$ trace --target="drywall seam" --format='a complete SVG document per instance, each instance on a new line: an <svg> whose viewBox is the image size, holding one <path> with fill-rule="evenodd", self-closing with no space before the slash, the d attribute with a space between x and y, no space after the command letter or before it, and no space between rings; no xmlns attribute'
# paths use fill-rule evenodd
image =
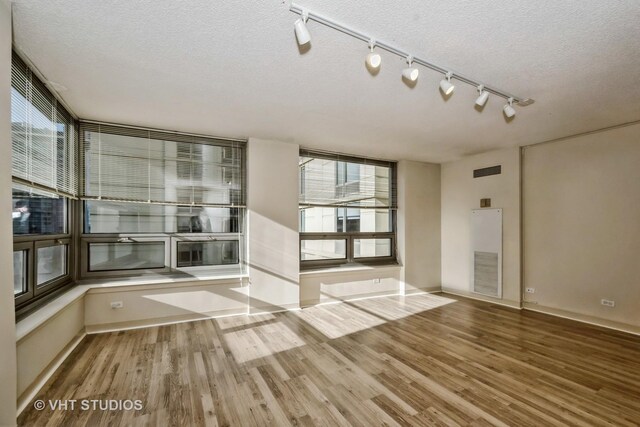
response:
<svg viewBox="0 0 640 427"><path fill-rule="evenodd" d="M540 142L533 143L520 146L521 150L532 147L540 145L552 143L561 142L575 138L585 136L617 129L638 124L640 124L640 120L631 121L606 127L584 132L578 133Z"/></svg>

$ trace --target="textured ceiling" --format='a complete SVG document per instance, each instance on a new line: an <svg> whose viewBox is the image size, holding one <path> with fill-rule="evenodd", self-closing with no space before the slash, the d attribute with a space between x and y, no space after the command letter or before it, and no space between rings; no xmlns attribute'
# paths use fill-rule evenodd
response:
<svg viewBox="0 0 640 427"><path fill-rule="evenodd" d="M516 119L507 123L502 114L503 99L492 96L482 113L474 109L475 89L459 82L453 97L445 101L437 89L441 75L423 68L417 85L410 89L399 78L403 60L384 51L381 71L373 77L364 66L366 44L310 21L311 47L306 53L299 52L293 31L294 14L288 11L288 1L264 0L227 1L203 0L178 1L156 0L18 0L14 2L14 42L48 79L67 88L59 94L81 118L232 137L259 137L298 143L302 146L391 159L411 159L440 162L496 148L529 144L640 119L640 1L589 0L575 1L541 0L465 1L407 0L399 3L379 0L299 0L299 4L420 56L517 95L536 99L536 104L518 109Z"/></svg>

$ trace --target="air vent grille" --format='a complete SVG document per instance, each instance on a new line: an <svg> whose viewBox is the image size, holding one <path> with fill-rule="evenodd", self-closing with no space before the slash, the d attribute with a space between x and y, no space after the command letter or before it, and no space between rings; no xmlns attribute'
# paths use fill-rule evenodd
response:
<svg viewBox="0 0 640 427"><path fill-rule="evenodd" d="M501 174L501 165L495 165L497 166L493 166L474 170L473 173L473 177L476 178L488 176Z"/></svg>
<svg viewBox="0 0 640 427"><path fill-rule="evenodd" d="M498 259L498 253L474 251L474 292L480 293L486 295L499 297L499 277L498 270L499 266Z"/></svg>

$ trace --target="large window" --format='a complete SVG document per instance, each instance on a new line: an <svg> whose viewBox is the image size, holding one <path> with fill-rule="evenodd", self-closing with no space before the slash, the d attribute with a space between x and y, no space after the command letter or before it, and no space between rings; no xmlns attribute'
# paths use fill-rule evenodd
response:
<svg viewBox="0 0 640 427"><path fill-rule="evenodd" d="M374 263L391 263L396 261L395 238L395 163L305 151L301 151L299 169L300 254L301 266L307 268L355 263L369 264Z"/></svg>
<svg viewBox="0 0 640 427"><path fill-rule="evenodd" d="M206 271L212 273L240 273L244 271L244 142L218 139L122 126L80 122L80 135L83 157L83 221L81 273L83 277L93 277L155 273Z"/></svg>
<svg viewBox="0 0 640 427"><path fill-rule="evenodd" d="M25 63L14 53L12 59L11 119L12 137L12 167L13 185L12 198L14 294L18 310L31 305L37 300L70 283L73 275L73 248L71 236L72 200L77 194L77 178L76 141L73 119L41 81L33 73Z"/></svg>

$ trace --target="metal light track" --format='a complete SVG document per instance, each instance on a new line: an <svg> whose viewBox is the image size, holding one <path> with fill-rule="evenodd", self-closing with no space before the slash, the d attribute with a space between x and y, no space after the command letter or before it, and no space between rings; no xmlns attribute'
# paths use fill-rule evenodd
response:
<svg viewBox="0 0 640 427"><path fill-rule="evenodd" d="M483 90L506 99L513 98L515 104L522 106L526 106L532 104L535 100L528 98L519 97L482 82L477 81L452 70L438 65L427 60L413 55L377 38L365 34L317 13L311 11L293 2L290 4L290 11L300 15L306 14L309 19L331 28L362 41L367 43L374 39L376 47L404 58L412 57L415 64L419 64L427 68L431 69L444 75L448 72L452 74L452 79L468 84L476 88L481 84L485 85Z"/></svg>

